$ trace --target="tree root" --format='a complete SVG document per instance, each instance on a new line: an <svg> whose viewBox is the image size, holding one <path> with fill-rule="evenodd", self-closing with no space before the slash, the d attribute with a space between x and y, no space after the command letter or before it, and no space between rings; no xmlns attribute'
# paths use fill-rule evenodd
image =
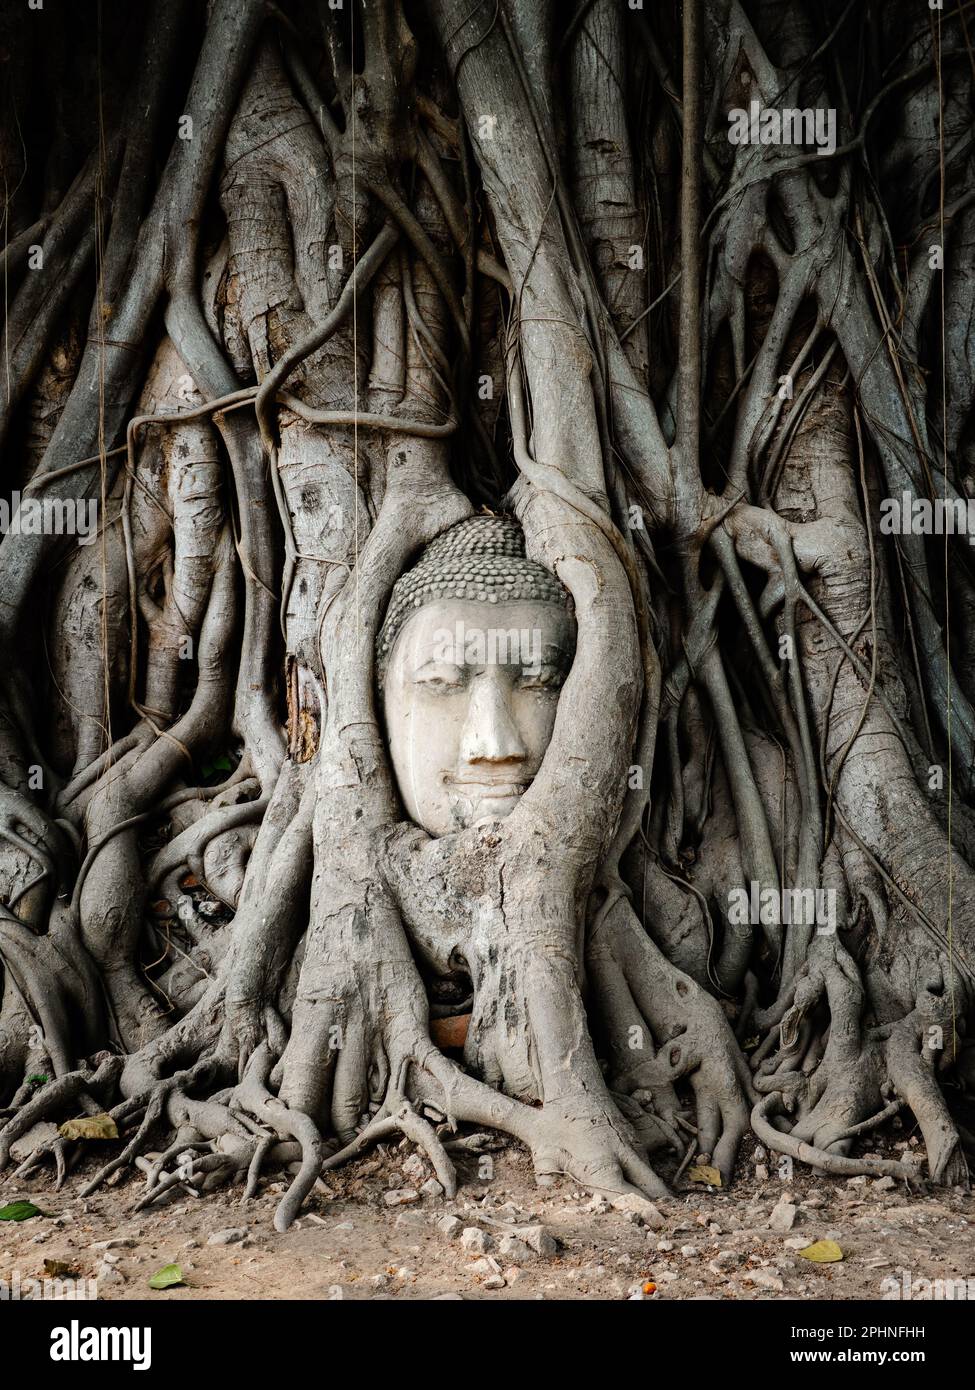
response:
<svg viewBox="0 0 975 1390"><path fill-rule="evenodd" d="M788 1114L788 1102L779 1092L762 1098L752 1110L751 1119L752 1128L762 1143L772 1150L806 1163L819 1171L837 1176L871 1175L876 1177L891 1176L914 1182L918 1180L918 1169L913 1165L897 1160L851 1158L829 1152L796 1138L775 1128L769 1121L769 1115L778 1111Z"/></svg>
<svg viewBox="0 0 975 1390"><path fill-rule="evenodd" d="M456 1194L457 1187L456 1170L432 1125L415 1111L410 1102L404 1099L399 1102L391 1112L384 1114L382 1110L361 1130L356 1139L326 1160L322 1166L323 1171L336 1168L362 1153L371 1145L397 1132L412 1140L425 1151L443 1188L446 1197L452 1199Z"/></svg>
<svg viewBox="0 0 975 1390"><path fill-rule="evenodd" d="M91 1114L99 1113L102 1108L91 1097L108 1092L121 1074L123 1062L121 1058L112 1056L103 1060L94 1074L79 1071L67 1074L48 1083L17 1112L0 1131L0 1173L6 1168L10 1160L10 1147L15 1140L27 1132L36 1124L55 1115L73 1102L81 1102Z"/></svg>
<svg viewBox="0 0 975 1390"><path fill-rule="evenodd" d="M614 1086L638 1096L644 1093L651 1097L657 1114L672 1129L679 1120L680 1105L674 1087L679 1080L688 1077L697 1102L698 1151L721 1172L724 1183L730 1182L740 1141L749 1124L745 1098L752 1093L746 1062L732 1031L717 1002L687 976L670 964L642 929L627 899L621 896L605 908L591 929L586 959L599 989L599 1004L613 1007L609 1016L614 1025L608 1039L617 1076Z"/></svg>
<svg viewBox="0 0 975 1390"><path fill-rule="evenodd" d="M272 1128L279 1136L296 1140L301 1146L300 1170L277 1208L273 1224L277 1231L286 1231L293 1222L305 1199L320 1177L322 1163L322 1137L312 1118L299 1110L292 1109L267 1089L267 1082L275 1059L268 1044L263 1042L251 1056L242 1079L235 1092L235 1101L244 1111Z"/></svg>

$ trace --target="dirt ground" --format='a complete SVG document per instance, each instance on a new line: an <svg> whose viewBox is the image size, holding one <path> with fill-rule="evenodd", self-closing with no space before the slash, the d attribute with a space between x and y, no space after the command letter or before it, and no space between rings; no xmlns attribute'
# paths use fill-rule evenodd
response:
<svg viewBox="0 0 975 1390"><path fill-rule="evenodd" d="M227 1188L194 1198L181 1188L167 1206L134 1214L144 1179L135 1175L84 1200L76 1194L93 1162L70 1175L61 1193L52 1193L50 1179L0 1186L0 1204L30 1198L45 1213L25 1221L0 1223L0 1278L8 1289L48 1274L96 1280L98 1299L553 1299L878 1299L910 1279L972 1279L968 1297L975 1297L975 1199L961 1190L908 1189L887 1179L829 1180L797 1168L789 1181L754 1143L747 1143L735 1184L728 1192L696 1186L660 1203L657 1229L562 1180L547 1188L536 1187L527 1155L514 1144L496 1152L454 1154L461 1182L456 1200L418 1192L434 1176L424 1157L405 1141L381 1147L327 1178L289 1233L275 1234L271 1220L287 1174L271 1174L254 1200L244 1203L239 1189ZM844 1259L817 1265L797 1251L824 1238L838 1242ZM149 1289L150 1276L171 1263L180 1266L185 1284L159 1292ZM894 1131L876 1150L891 1155L907 1147L917 1154L918 1138Z"/></svg>

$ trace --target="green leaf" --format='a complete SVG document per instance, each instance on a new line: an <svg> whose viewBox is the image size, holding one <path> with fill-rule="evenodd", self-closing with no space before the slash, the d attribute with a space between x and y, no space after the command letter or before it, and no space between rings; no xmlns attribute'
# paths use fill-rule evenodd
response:
<svg viewBox="0 0 975 1390"><path fill-rule="evenodd" d="M14 1202L0 1208L0 1220L15 1221L24 1221L39 1215L45 1214L30 1201L23 1200Z"/></svg>
<svg viewBox="0 0 975 1390"><path fill-rule="evenodd" d="M226 754L222 753L201 765L201 774L204 779L208 779L219 773L230 773L234 766Z"/></svg>
<svg viewBox="0 0 975 1390"><path fill-rule="evenodd" d="M689 1181L717 1187L722 1187L722 1178L719 1170L712 1166L706 1165L694 1165L688 1171L688 1177Z"/></svg>
<svg viewBox="0 0 975 1390"><path fill-rule="evenodd" d="M95 1116L70 1120L60 1126L58 1132L63 1138L71 1140L113 1140L119 1137L115 1121L106 1112Z"/></svg>
<svg viewBox="0 0 975 1390"><path fill-rule="evenodd" d="M824 1263L840 1261L844 1259L844 1253L838 1243L832 1240L826 1239L816 1242L798 1251L799 1256L818 1263Z"/></svg>
<svg viewBox="0 0 975 1390"><path fill-rule="evenodd" d="M155 1290L163 1290L185 1284L181 1267L177 1264L170 1264L157 1271L149 1280L149 1287Z"/></svg>
<svg viewBox="0 0 975 1390"><path fill-rule="evenodd" d="M46 1084L50 1079L48 1075L44 1074L34 1074L27 1077L26 1080L27 1084L33 1086L38 1086Z"/></svg>

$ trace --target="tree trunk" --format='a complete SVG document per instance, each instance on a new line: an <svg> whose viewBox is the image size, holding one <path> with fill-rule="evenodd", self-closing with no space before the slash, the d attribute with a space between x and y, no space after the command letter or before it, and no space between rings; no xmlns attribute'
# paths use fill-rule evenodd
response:
<svg viewBox="0 0 975 1390"><path fill-rule="evenodd" d="M5 17L4 48L37 57L34 87L8 62L0 118L6 200L7 368L0 432L9 460L0 566L0 1161L40 1121L109 1111L123 1138L85 1192L153 1147L144 1206L180 1180L200 1189L239 1179L252 1194L274 1163L301 1160L275 1219L286 1229L324 1170L397 1129L425 1147L448 1194L457 1182L443 1139L463 1123L503 1130L528 1147L540 1182L561 1174L635 1209L686 1181L731 1182L743 1134L826 1173L920 1173L910 1161L862 1157L863 1138L904 1105L917 1117L930 1180L968 1186L975 910L975 570L964 542L974 498L971 69L963 12L887 9L785 0L679 0L659 6L450 0L281 1L102 3ZM381 636L416 565L488 513L525 542L513 566L571 614L574 653L563 680L525 684L529 725L552 716L508 814L472 815L443 834L421 824L393 756ZM38 1142L21 1175L53 1159L58 1184L85 1153L62 1137ZM42 116L55 91L64 109L88 112L73 125ZM472 597L426 585L414 605Z"/></svg>

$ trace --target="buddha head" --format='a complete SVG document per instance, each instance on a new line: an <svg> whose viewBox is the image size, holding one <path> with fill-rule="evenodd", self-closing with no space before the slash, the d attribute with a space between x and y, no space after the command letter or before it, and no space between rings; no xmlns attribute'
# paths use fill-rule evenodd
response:
<svg viewBox="0 0 975 1390"><path fill-rule="evenodd" d="M524 537L518 521L510 515L479 515L456 524L427 545L417 564L397 580L377 643L377 673L393 770L408 815L431 835L440 836L484 820L507 817L535 777L551 737L560 690L573 660L576 627L570 594L551 572L526 557Z"/></svg>

